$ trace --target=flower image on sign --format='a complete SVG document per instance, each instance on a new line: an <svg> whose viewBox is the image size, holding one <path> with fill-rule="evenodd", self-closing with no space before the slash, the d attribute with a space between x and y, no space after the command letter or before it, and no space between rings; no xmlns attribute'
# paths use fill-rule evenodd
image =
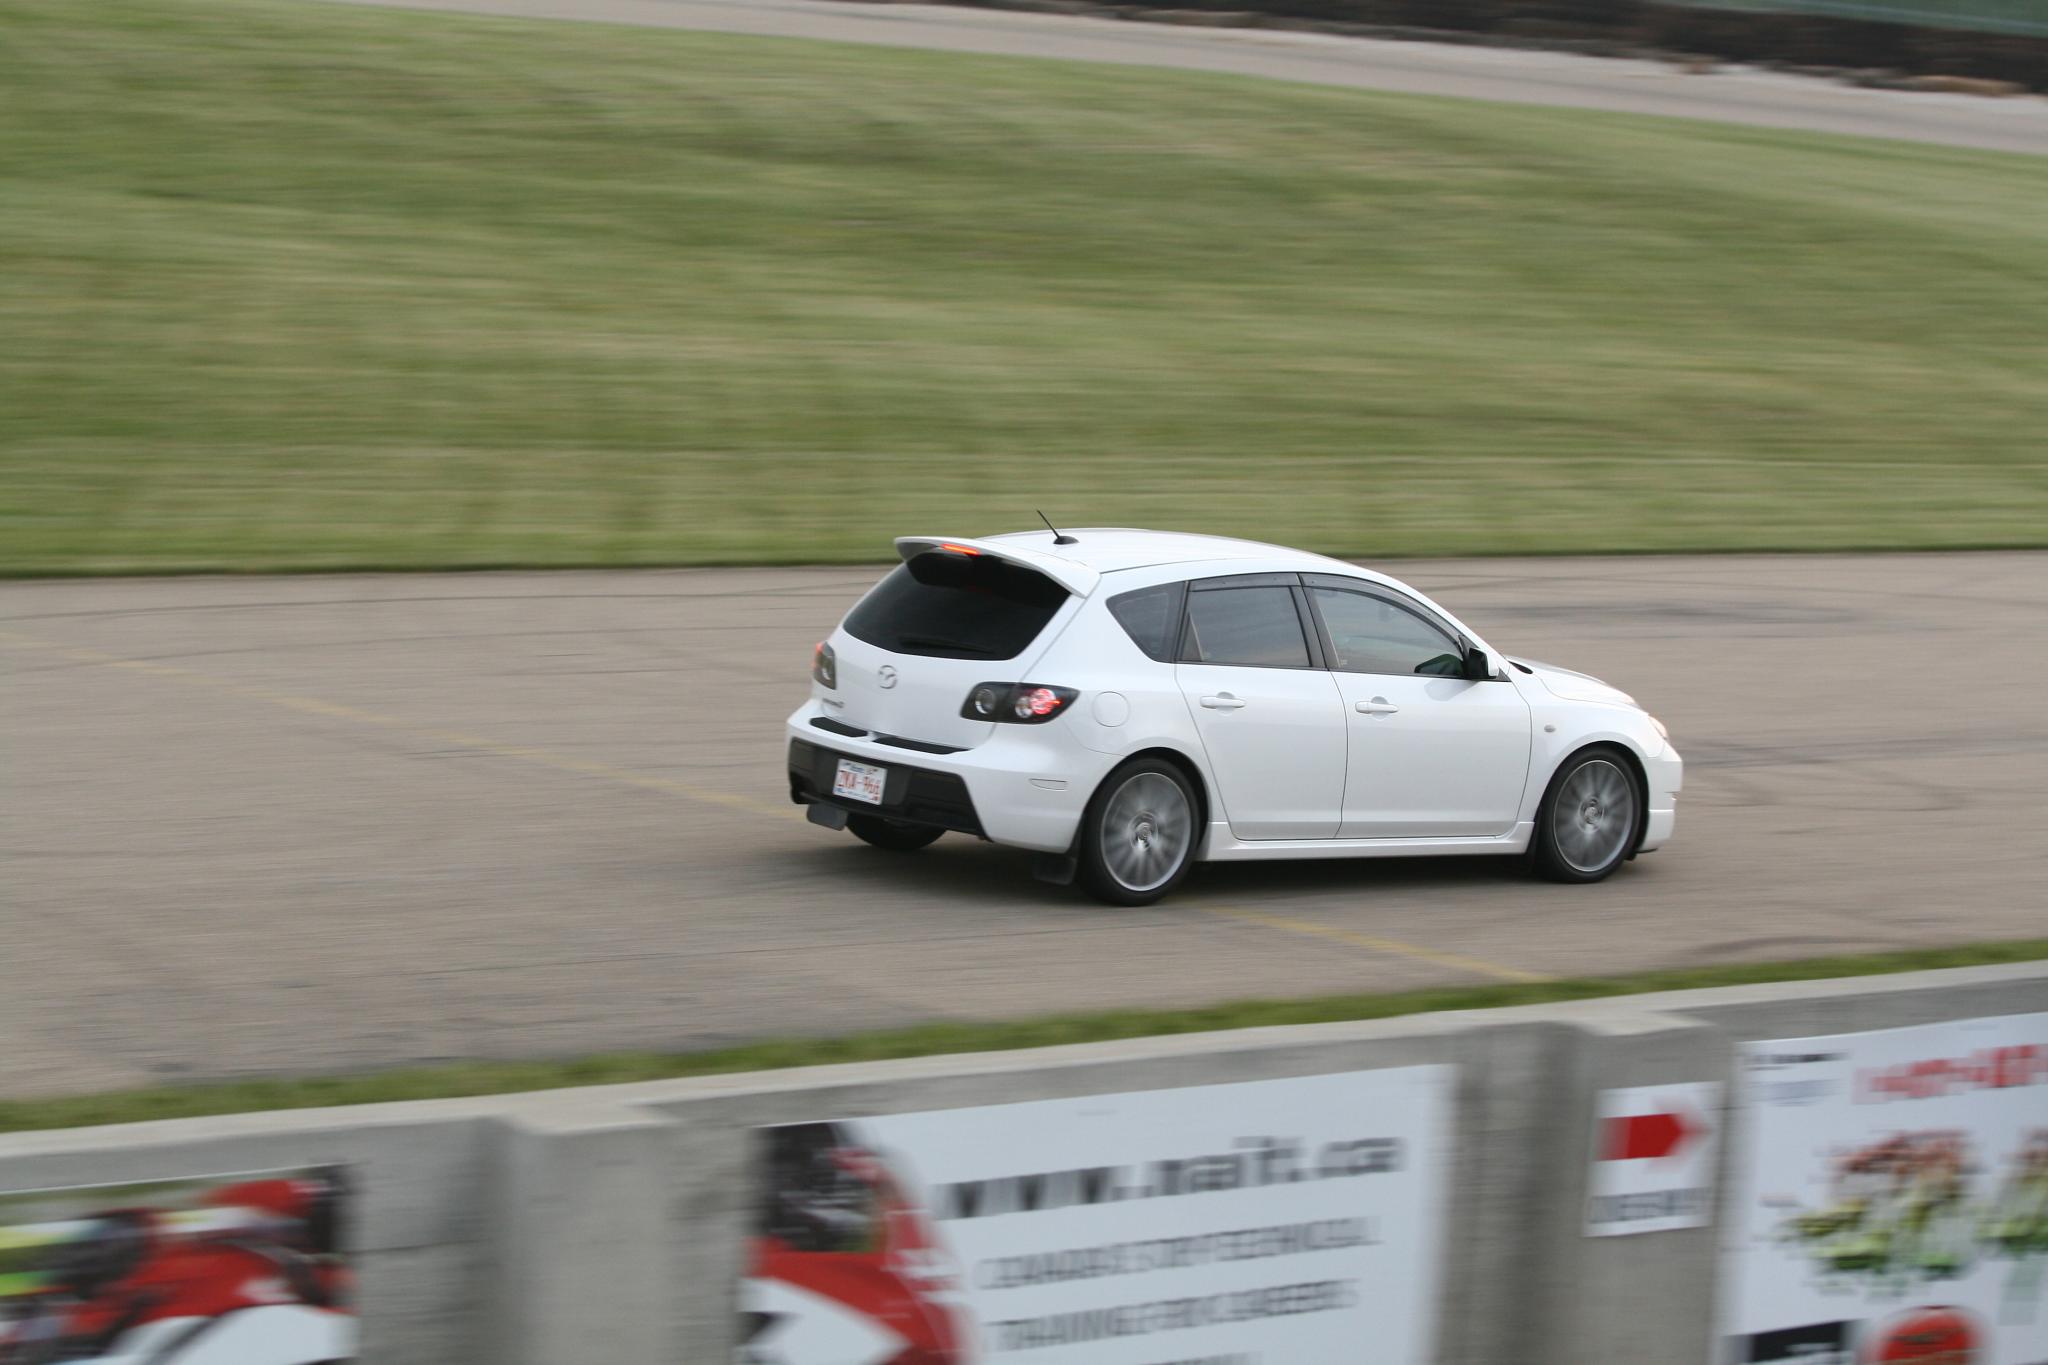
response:
<svg viewBox="0 0 2048 1365"><path fill-rule="evenodd" d="M1870 1033L1747 1044L1743 1059L1745 1113L1727 1223L1723 1329L1730 1362L1800 1361L1804 1365L1872 1365L1907 1361L1936 1365L2031 1365L2048 1358L2048 1306L2043 1303L2044 1272L2048 1272L2048 1013Z"/></svg>

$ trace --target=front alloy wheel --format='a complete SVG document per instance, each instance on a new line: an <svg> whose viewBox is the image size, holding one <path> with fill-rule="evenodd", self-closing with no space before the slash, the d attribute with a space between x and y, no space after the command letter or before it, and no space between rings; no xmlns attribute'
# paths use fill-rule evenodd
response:
<svg viewBox="0 0 2048 1365"><path fill-rule="evenodd" d="M1554 779L1545 804L1539 812L1534 848L1537 870L1552 880L1583 883L1601 880L1613 872L1633 850L1640 833L1643 807L1636 779L1625 759L1612 749L1596 748L1572 757Z"/></svg>
<svg viewBox="0 0 2048 1365"><path fill-rule="evenodd" d="M1191 866L1199 832L1195 796L1185 775L1174 765L1155 759L1138 759L1117 769L1098 790L1083 818L1080 864L1081 880L1096 897L1113 904L1136 906L1155 902L1176 887Z"/></svg>

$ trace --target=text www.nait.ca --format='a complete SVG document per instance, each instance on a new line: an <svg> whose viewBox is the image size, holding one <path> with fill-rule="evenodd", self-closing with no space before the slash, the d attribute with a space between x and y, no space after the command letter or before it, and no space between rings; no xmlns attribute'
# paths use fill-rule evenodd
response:
<svg viewBox="0 0 2048 1365"><path fill-rule="evenodd" d="M1313 1150L1304 1139L1260 1136L1236 1139L1232 1151L1152 1160L1135 1166L1102 1166L1001 1176L939 1184L933 1191L933 1210L939 1219L962 1219L1289 1184L1312 1180L1344 1179L1400 1170L1405 1156L1400 1138L1361 1138L1330 1141Z"/></svg>

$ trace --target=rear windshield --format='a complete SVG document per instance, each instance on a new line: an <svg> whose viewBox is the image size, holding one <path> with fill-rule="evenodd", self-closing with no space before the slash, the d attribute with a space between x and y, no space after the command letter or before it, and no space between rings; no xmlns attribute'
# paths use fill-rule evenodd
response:
<svg viewBox="0 0 2048 1365"><path fill-rule="evenodd" d="M843 626L852 636L891 652L962 659L1004 660L1015 657L1034 641L1068 597L1064 588L1034 570L988 555L969 556L930 551L916 556L888 575L847 617Z"/></svg>

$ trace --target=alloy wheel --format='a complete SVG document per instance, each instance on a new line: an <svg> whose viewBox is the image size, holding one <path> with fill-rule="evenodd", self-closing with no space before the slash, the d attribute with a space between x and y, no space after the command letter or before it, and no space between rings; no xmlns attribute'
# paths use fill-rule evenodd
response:
<svg viewBox="0 0 2048 1365"><path fill-rule="evenodd" d="M1192 844L1194 821L1188 798L1180 786L1159 772L1138 772L1116 789L1103 807L1100 831L1103 862L1118 884L1133 893L1146 893L1166 884L1176 875Z"/></svg>
<svg viewBox="0 0 2048 1365"><path fill-rule="evenodd" d="M1599 873L1620 857L1635 829L1637 801L1634 784L1616 763L1594 757L1572 771L1558 791L1551 812L1551 831L1558 856L1570 869L1583 874Z"/></svg>

